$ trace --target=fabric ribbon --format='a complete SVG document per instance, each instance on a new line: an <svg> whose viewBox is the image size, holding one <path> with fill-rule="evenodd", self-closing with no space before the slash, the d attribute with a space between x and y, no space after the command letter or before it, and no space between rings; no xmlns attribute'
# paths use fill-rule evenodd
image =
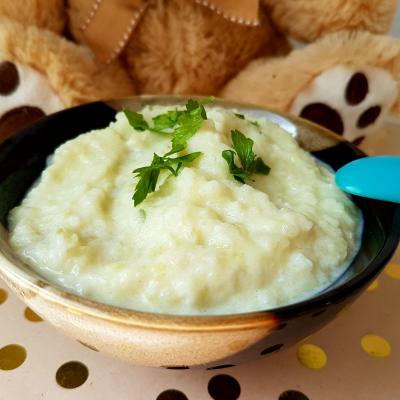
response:
<svg viewBox="0 0 400 400"><path fill-rule="evenodd" d="M80 28L82 40L92 49L101 62L109 62L116 58L124 48L137 24L149 4L147 0L90 0L92 4L88 8L89 12ZM259 0L191 0L206 7L227 19L235 23L247 25L258 25L258 16Z"/></svg>

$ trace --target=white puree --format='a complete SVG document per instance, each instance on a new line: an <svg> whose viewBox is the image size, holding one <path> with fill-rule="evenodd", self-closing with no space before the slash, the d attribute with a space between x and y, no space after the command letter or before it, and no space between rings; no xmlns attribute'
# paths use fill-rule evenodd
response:
<svg viewBox="0 0 400 400"><path fill-rule="evenodd" d="M48 167L20 205L12 210L9 219L12 245L22 258L47 279L83 296L105 303L141 310L177 314L222 314L266 309L304 299L333 282L344 270L356 251L360 221L356 207L335 185L332 173L318 163L286 132L272 123L259 121L260 129L228 112L217 109L208 109L208 119L191 139L186 152L202 151L203 155L181 171L179 176L161 180L161 187L135 209L132 199L135 183L132 170L150 164L154 152L161 155L169 151L171 136L133 130L121 112L108 128L86 133L60 146L49 160ZM233 179L220 152L231 147L230 132L234 127L255 141L254 152L272 168L269 176L253 175L255 182L241 184ZM165 107L154 107L143 110L146 119L164 112Z"/></svg>

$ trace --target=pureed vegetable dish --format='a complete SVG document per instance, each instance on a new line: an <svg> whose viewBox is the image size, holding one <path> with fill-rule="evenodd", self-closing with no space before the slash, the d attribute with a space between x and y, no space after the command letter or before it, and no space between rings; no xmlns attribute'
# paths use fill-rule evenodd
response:
<svg viewBox="0 0 400 400"><path fill-rule="evenodd" d="M22 258L47 279L83 296L105 303L139 310L175 314L222 314L260 310L295 302L308 297L332 283L345 269L357 250L361 223L358 210L348 197L335 186L333 174L302 149L288 133L272 123L261 120L254 121L242 115L216 108L205 110L201 103L190 100L186 107L146 107L141 114L127 111L118 113L115 121L107 128L86 133L60 146L49 159L48 167L20 205L11 211L9 218L11 244Z"/></svg>

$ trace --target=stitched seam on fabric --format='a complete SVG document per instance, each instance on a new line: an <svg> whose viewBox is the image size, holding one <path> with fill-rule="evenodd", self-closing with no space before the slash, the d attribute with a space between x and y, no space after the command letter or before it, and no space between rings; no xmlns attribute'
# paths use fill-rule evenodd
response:
<svg viewBox="0 0 400 400"><path fill-rule="evenodd" d="M196 3L206 7L217 14L230 21L236 23L249 26L258 26L259 22L256 20L247 20L242 18L238 18L227 14L223 12L213 4L209 4L207 0L195 0Z"/></svg>
<svg viewBox="0 0 400 400"><path fill-rule="evenodd" d="M103 0L95 0L91 9L88 16L81 27L79 28L82 32L86 31L86 30L92 21L97 12L102 1Z"/></svg>
<svg viewBox="0 0 400 400"><path fill-rule="evenodd" d="M117 57L120 52L122 51L132 33L137 21L144 11L146 7L146 5L142 5L142 6L139 10L135 12L135 14L130 21L128 27L121 40L119 41L117 46L111 54L111 55L106 61L106 63L110 63L113 59Z"/></svg>

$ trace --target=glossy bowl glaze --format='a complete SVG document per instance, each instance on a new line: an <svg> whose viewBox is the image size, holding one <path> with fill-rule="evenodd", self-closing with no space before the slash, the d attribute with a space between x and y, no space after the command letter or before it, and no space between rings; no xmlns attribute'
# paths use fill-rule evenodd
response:
<svg viewBox="0 0 400 400"><path fill-rule="evenodd" d="M220 316L178 316L140 312L105 305L74 295L47 281L34 272L18 258L8 244L7 215L11 208L19 204L31 185L38 177L45 166L46 157L64 142L92 129L106 127L114 119L116 112L123 108L138 110L148 104L184 104L187 99L183 97L145 96L107 102L97 102L73 108L48 116L0 145L0 276L17 295L43 318L70 336L95 349L133 363L144 365L180 369L185 369L191 366L199 366L210 369L233 365L278 351L304 338L319 329L335 317L344 307L352 302L383 268L396 248L400 233L400 207L393 204L359 198L353 198L363 213L364 221L361 249L345 274L327 289L310 299L286 306L266 311ZM210 107L222 107L272 121L288 131L298 140L301 146L335 169L363 155L357 148L321 127L303 120L275 113L261 108L217 100Z"/></svg>

